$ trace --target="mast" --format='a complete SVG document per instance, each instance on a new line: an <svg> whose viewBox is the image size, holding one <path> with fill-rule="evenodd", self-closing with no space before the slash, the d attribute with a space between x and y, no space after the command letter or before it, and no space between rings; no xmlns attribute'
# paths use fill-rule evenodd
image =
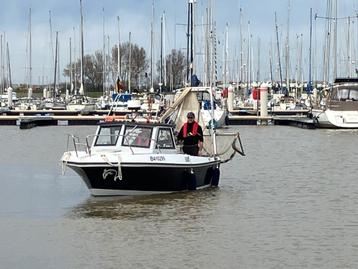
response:
<svg viewBox="0 0 358 269"><path fill-rule="evenodd" d="M243 12L241 6L240 9L240 82L244 81L243 80L243 37L242 26L242 22Z"/></svg>
<svg viewBox="0 0 358 269"><path fill-rule="evenodd" d="M276 11L275 14L275 20L276 36L277 49L278 59L279 67L280 83L280 88L279 86L280 92L282 92L282 85L283 81L282 74L281 62L280 55L279 38L278 33L277 16Z"/></svg>
<svg viewBox="0 0 358 269"><path fill-rule="evenodd" d="M163 28L164 12L161 18L160 36L161 37L160 40L160 78L159 82L160 90L161 92L161 88L163 84Z"/></svg>
<svg viewBox="0 0 358 269"><path fill-rule="evenodd" d="M128 90L130 94L131 92L131 63L132 51L131 36L131 32L129 32L129 59L128 64L129 62L128 67Z"/></svg>
<svg viewBox="0 0 358 269"><path fill-rule="evenodd" d="M187 58L186 56L187 62L187 69L186 82L189 82L190 64L189 66L190 60L189 61L190 52L189 54L190 42L190 19L191 1L193 0L189 0L188 5L187 23Z"/></svg>
<svg viewBox="0 0 358 269"><path fill-rule="evenodd" d="M117 56L117 79L120 80L121 70L121 65L120 61L121 63L120 47L120 18L121 17L117 16L118 28L118 39Z"/></svg>
<svg viewBox="0 0 358 269"><path fill-rule="evenodd" d="M228 65L228 34L229 28L228 23L226 23L225 40L224 57L224 84L223 86L224 88L227 87L227 83Z"/></svg>
<svg viewBox="0 0 358 269"><path fill-rule="evenodd" d="M56 86L57 70L57 58L58 54L57 56L58 48L58 31L56 31L56 36L55 51L55 58L54 62L55 64L54 68L55 66L54 73L54 91L56 91Z"/></svg>
<svg viewBox="0 0 358 269"><path fill-rule="evenodd" d="M32 87L32 41L31 24L31 7L29 10L29 89L33 88Z"/></svg>
<svg viewBox="0 0 358 269"><path fill-rule="evenodd" d="M312 8L310 8L310 31L309 48L309 75L307 88L307 92L310 94L312 90Z"/></svg>
<svg viewBox="0 0 358 269"><path fill-rule="evenodd" d="M258 54L257 65L258 63L257 70L257 83L260 83L260 54L261 44L261 40L259 36L258 39Z"/></svg>
<svg viewBox="0 0 358 269"><path fill-rule="evenodd" d="M80 73L81 71L80 78L80 90L79 94L82 95L84 95L84 77L83 70L84 52L84 48L83 31L83 15L82 4L82 0L80 0L80 9L81 27L80 33L81 45L81 68Z"/></svg>
<svg viewBox="0 0 358 269"><path fill-rule="evenodd" d="M106 95L109 95L109 79L111 68L111 66L109 62L108 64L106 80L107 87L106 88ZM110 59L110 37L111 36L107 35L107 54ZM113 72L113 69L112 70Z"/></svg>
<svg viewBox="0 0 358 269"><path fill-rule="evenodd" d="M53 37L52 30L53 32L52 25L52 19L51 10L49 10L49 19L50 35L50 50L51 58L50 56L51 60L51 67L53 71L54 65L54 52Z"/></svg>
<svg viewBox="0 0 358 269"><path fill-rule="evenodd" d="M270 80L273 85L273 75L272 60L272 39L270 42L269 57L270 73Z"/></svg>
<svg viewBox="0 0 358 269"><path fill-rule="evenodd" d="M351 22L350 21L350 17L348 17L347 20L347 76L350 77L351 77L351 69L350 67L351 57L350 53L351 55L350 47L351 43L350 36L350 26Z"/></svg>
<svg viewBox="0 0 358 269"><path fill-rule="evenodd" d="M164 53L163 58L163 77L164 81L163 81L165 88L167 85L167 78L166 61L166 44L165 39L166 39L165 35L166 29L166 23L165 10L163 13L163 23L162 32L163 48L162 52Z"/></svg>
<svg viewBox="0 0 358 269"><path fill-rule="evenodd" d="M194 42L194 21L193 17L194 3L195 0L190 0L191 4L190 15L190 82L191 80L193 75L194 61L194 46L193 48Z"/></svg>
<svg viewBox="0 0 358 269"><path fill-rule="evenodd" d="M334 59L333 74L333 79L337 78L337 54L338 46L337 41L338 34L337 36L338 26L338 9L337 0L334 0L334 30L333 39L334 37L333 46ZM348 36L349 38L349 34L348 32Z"/></svg>
<svg viewBox="0 0 358 269"><path fill-rule="evenodd" d="M210 92L212 93L214 91L216 84L216 35L215 31L216 29L214 24L212 6L212 0L210 0L209 16L210 26L210 65L211 69L210 88ZM213 94L211 94L210 93L211 113L211 123L210 125L211 135L213 146L213 151L215 158L217 154L216 134L216 130L214 122L214 103Z"/></svg>
<svg viewBox="0 0 358 269"><path fill-rule="evenodd" d="M151 32L150 49L150 62L151 60L150 67L150 78L151 90L154 90L154 78L153 80L154 74L153 75L154 70L153 66L154 64L154 58L153 60L154 54L154 45L153 47L154 39L154 31L153 27L154 21L154 0L152 2L152 13L151 28Z"/></svg>
<svg viewBox="0 0 358 269"><path fill-rule="evenodd" d="M106 53L106 49L105 42L106 44L105 31L105 13L104 8L102 8L103 18L103 38L103 44L102 56L103 58L102 67L103 73L102 71L103 89L102 95L105 96L106 88Z"/></svg>
<svg viewBox="0 0 358 269"><path fill-rule="evenodd" d="M72 61L72 47L71 36L69 39L70 58L70 71L69 69L70 75L70 92L72 95L73 87L73 76Z"/></svg>
<svg viewBox="0 0 358 269"><path fill-rule="evenodd" d="M288 13L287 22L287 27L286 46L286 86L287 90L286 94L289 94L290 90L290 47L289 49L290 45L289 43L290 41L289 37L289 33L290 27L289 29L290 21L290 8L291 10L290 4L291 6L290 0L288 0L288 10L287 15Z"/></svg>
<svg viewBox="0 0 358 269"><path fill-rule="evenodd" d="M74 64L74 68L73 72L74 76L74 83L73 94L77 93L76 92L77 86L77 68L76 51L76 34L75 27L73 27L73 45L74 43L73 50L73 58L75 59Z"/></svg>
<svg viewBox="0 0 358 269"><path fill-rule="evenodd" d="M7 60L8 68L9 82L9 86L12 87L12 83L11 70L10 59L9 46L7 41L6 45L7 43Z"/></svg>
<svg viewBox="0 0 358 269"><path fill-rule="evenodd" d="M247 40L248 38L247 56L247 85L246 90L247 88L247 93L248 95L250 90L251 84L251 65L250 67L251 59L251 42L250 25L250 21L248 21L248 26L247 24L248 30L248 35Z"/></svg>
<svg viewBox="0 0 358 269"><path fill-rule="evenodd" d="M0 75L1 83L1 92L3 95L5 87L4 74L4 67L3 62L4 64L3 56L4 58L3 53L3 36L1 33L0 38L0 56L1 72L1 77Z"/></svg>

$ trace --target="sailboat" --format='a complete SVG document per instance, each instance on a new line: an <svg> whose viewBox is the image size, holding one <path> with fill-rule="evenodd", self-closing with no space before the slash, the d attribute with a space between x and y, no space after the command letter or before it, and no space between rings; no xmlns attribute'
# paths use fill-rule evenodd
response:
<svg viewBox="0 0 358 269"><path fill-rule="evenodd" d="M84 72L83 68L84 54L84 48L83 27L83 11L82 0L80 0L80 28L81 50L81 70L80 79L81 79L79 92L78 96L77 94L73 95L69 102L67 103L66 108L67 110L72 111L91 111L96 110L97 107L95 101L90 98L85 96L84 87Z"/></svg>

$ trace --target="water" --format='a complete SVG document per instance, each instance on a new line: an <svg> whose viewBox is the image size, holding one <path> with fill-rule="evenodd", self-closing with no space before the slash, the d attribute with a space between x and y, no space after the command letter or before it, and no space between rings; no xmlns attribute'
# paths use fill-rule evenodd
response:
<svg viewBox="0 0 358 269"><path fill-rule="evenodd" d="M81 135L93 133L95 127L44 127L21 131L16 127L1 127L0 138L0 183L0 268L358 268L358 160L358 131L310 130L279 126L265 127L241 126L240 130L247 155L244 159L240 157L222 167L220 188L193 192L135 198L92 198L79 177L69 170L62 176L59 160L66 147L66 132Z"/></svg>

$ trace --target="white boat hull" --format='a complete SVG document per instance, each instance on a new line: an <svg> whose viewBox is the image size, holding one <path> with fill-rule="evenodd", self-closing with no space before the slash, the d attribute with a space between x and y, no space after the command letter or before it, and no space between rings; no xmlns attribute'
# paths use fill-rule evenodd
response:
<svg viewBox="0 0 358 269"><path fill-rule="evenodd" d="M328 109L326 110L313 110L312 112L313 116L317 121L317 126L321 128L358 128L358 111L335 111Z"/></svg>

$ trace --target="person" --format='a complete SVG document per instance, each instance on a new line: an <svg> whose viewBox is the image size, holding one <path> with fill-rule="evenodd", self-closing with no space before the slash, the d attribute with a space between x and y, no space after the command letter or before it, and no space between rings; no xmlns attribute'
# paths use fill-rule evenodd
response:
<svg viewBox="0 0 358 269"><path fill-rule="evenodd" d="M141 133L138 134L134 142L134 145L141 147L149 147L150 145L150 136L151 134L150 129L146 128L143 128L141 132Z"/></svg>
<svg viewBox="0 0 358 269"><path fill-rule="evenodd" d="M192 111L187 114L187 121L182 127L178 135L178 141L183 141L183 152L190 155L197 156L198 156L201 151L203 147L203 132L201 127L195 120L195 115Z"/></svg>

